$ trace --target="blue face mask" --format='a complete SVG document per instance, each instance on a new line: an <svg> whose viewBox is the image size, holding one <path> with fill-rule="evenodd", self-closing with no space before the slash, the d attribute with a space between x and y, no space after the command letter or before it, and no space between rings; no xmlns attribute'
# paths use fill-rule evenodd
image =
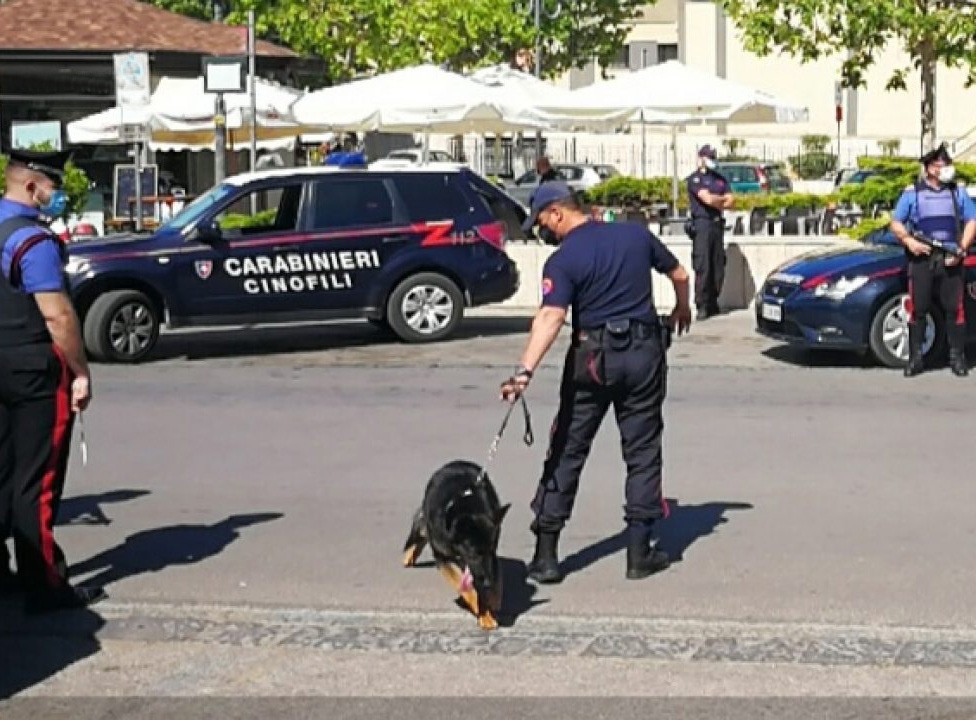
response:
<svg viewBox="0 0 976 720"><path fill-rule="evenodd" d="M67 195L63 189L55 189L46 204L38 208L39 212L48 217L53 218L60 218L67 208Z"/></svg>

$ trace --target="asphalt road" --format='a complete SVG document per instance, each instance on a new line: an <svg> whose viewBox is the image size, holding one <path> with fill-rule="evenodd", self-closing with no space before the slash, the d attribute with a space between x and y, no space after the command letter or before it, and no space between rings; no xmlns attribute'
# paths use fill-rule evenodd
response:
<svg viewBox="0 0 976 720"><path fill-rule="evenodd" d="M972 696L976 671L976 627L972 612L975 489L968 450L973 385L942 370L911 381L852 357L796 355L753 335L749 316L740 314L697 326L672 349L666 412L665 488L673 514L662 526L663 544L678 560L666 573L640 582L625 580L621 522L624 469L612 415L605 421L585 469L577 509L559 547L570 574L561 586L536 588L523 573L532 548L528 504L540 471L556 397L562 340L528 393L537 442L521 444L521 418L515 413L489 473L504 501L513 503L500 541L507 574L506 627L486 637L458 607L433 567L401 568L401 547L426 481L438 466L457 457L482 462L504 411L495 390L519 356L528 318L473 318L457 342L407 349L361 326L283 328L240 334L195 332L166 337L155 361L136 367L96 367L94 404L85 419L90 464L82 468L76 444L58 535L78 580L105 583L111 599L91 612L44 621L23 620L11 599L0 602L0 637L21 661L0 672L0 690L43 699L67 695L493 695L626 695L845 696L849 701L794 708L797 718L852 712L853 696ZM401 707L405 717L436 717L451 710L421 704ZM336 717L379 716L389 709L347 707ZM956 717L954 707L926 705L937 717ZM573 704L560 717L595 717ZM760 706L745 704L741 716L763 717ZM37 706L8 706L36 717Z"/></svg>

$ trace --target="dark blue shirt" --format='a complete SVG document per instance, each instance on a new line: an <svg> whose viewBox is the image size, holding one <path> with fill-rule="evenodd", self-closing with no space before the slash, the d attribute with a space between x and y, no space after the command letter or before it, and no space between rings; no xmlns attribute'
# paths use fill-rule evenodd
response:
<svg viewBox="0 0 976 720"><path fill-rule="evenodd" d="M718 218L722 216L721 210L702 203L698 196L700 190L705 189L714 194L721 195L729 192L729 185L726 179L720 174L714 171L705 169L699 169L688 178L687 185L691 215L697 218Z"/></svg>
<svg viewBox="0 0 976 720"><path fill-rule="evenodd" d="M48 233L49 239L41 242L30 249L22 256L20 266L23 293L31 294L41 292L54 292L64 290L63 264L58 239L49 232L39 221L36 226L18 229L10 235L0 254L0 266L5 277L9 279L13 255L24 241L40 233ZM37 219L40 213L34 208L5 198L0 200L0 222L16 216Z"/></svg>
<svg viewBox="0 0 976 720"><path fill-rule="evenodd" d="M654 323L658 320L653 298L651 269L667 274L679 265L677 259L645 226L635 223L608 223L588 221L569 233L544 265L542 283L543 305L572 309L574 328L590 329L600 327L608 321L627 319Z"/></svg>

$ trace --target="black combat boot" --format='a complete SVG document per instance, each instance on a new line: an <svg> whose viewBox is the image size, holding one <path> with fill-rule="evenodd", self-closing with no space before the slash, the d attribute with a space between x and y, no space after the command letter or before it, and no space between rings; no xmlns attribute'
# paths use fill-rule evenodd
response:
<svg viewBox="0 0 976 720"><path fill-rule="evenodd" d="M904 377L913 377L923 372L924 368L922 346L924 335L924 329L920 324L908 322L909 344L909 359L904 371Z"/></svg>
<svg viewBox="0 0 976 720"><path fill-rule="evenodd" d="M543 584L559 584L565 577L560 569L557 554L558 532L541 532L536 533L537 537L535 553L528 567L528 574L531 579Z"/></svg>
<svg viewBox="0 0 976 720"><path fill-rule="evenodd" d="M107 598L107 594L102 587L77 587L65 585L59 588L30 593L25 600L25 613L29 615L35 615L64 610L81 609Z"/></svg>
<svg viewBox="0 0 976 720"><path fill-rule="evenodd" d="M631 521L628 525L627 568L626 575L627 579L642 579L667 568L670 564L670 559L667 554L660 550L656 549L656 543L653 539L653 524L649 522Z"/></svg>
<svg viewBox="0 0 976 720"><path fill-rule="evenodd" d="M949 347L949 363L952 373L959 377L965 377L969 374L968 365L965 354L965 325L956 324L951 326L948 331Z"/></svg>

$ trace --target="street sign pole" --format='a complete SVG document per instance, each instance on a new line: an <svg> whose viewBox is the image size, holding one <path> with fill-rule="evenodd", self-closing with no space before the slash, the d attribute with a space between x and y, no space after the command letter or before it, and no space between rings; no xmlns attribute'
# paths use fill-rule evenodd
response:
<svg viewBox="0 0 976 720"><path fill-rule="evenodd" d="M214 145L215 157L214 164L215 184L222 183L226 176L226 144L227 122L224 93L240 94L246 92L247 62L246 56L205 56L201 59L204 78L204 92L216 94L214 117Z"/></svg>
<svg viewBox="0 0 976 720"><path fill-rule="evenodd" d="M215 184L220 184L226 178L226 120L223 93L218 91L216 100L215 123Z"/></svg>
<svg viewBox="0 0 976 720"><path fill-rule="evenodd" d="M135 228L138 233L143 227L141 171L141 155L143 136L146 130L139 123L125 124L125 109L137 110L136 121L140 120L137 113L144 113L151 101L151 79L149 68L148 54L144 52L117 53L113 56L116 91L116 102L120 109L120 122L119 135L122 142L132 142L134 153L135 181Z"/></svg>

